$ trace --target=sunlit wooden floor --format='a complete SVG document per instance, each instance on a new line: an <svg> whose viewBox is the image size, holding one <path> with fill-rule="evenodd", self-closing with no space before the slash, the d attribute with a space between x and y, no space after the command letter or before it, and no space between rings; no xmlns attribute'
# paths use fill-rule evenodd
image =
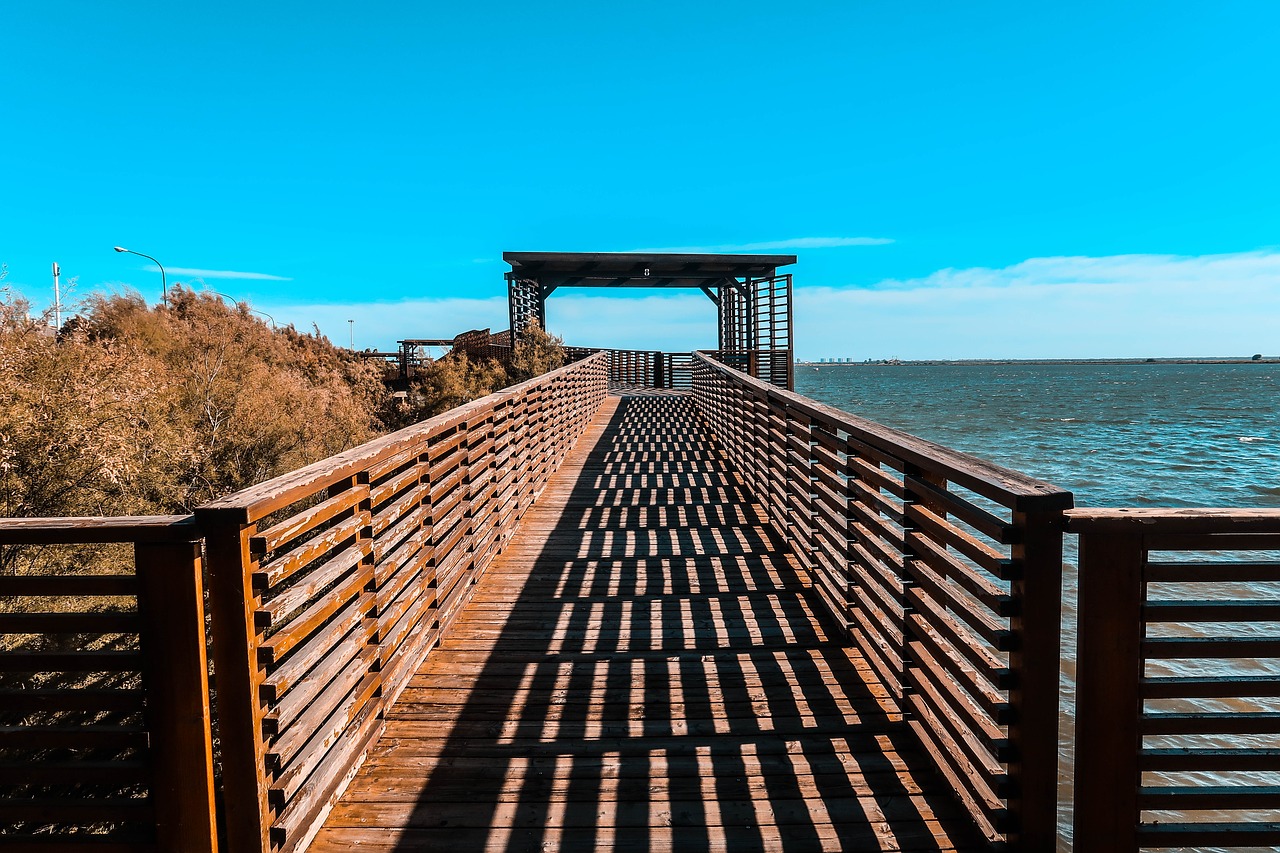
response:
<svg viewBox="0 0 1280 853"><path fill-rule="evenodd" d="M311 847L314 851L755 850L975 850L986 849L941 782L928 772L884 691L826 614L697 424L691 397L676 395L612 397L551 482L440 647L432 652L390 714L387 729Z"/></svg>

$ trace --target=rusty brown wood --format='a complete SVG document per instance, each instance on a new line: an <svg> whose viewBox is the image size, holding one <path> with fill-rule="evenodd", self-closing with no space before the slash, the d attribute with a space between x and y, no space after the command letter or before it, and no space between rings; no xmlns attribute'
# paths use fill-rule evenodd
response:
<svg viewBox="0 0 1280 853"><path fill-rule="evenodd" d="M1177 509L1078 509L1067 514L1068 529L1080 536L1080 592L1074 836L1078 845L1120 853L1150 847L1268 845L1280 837L1275 823L1257 819L1258 809L1276 813L1280 804L1268 775L1278 756L1241 735L1271 735L1280 730L1280 716L1273 711L1280 680L1263 674L1280 659L1280 636L1239 636L1223 626L1274 621L1278 609L1259 585L1276 580L1280 563L1249 554L1247 559L1231 560L1228 551L1280 550L1280 513L1270 510ZM1151 551L1213 551L1212 559L1151 562ZM1185 674L1161 668L1169 660L1208 662L1205 674ZM1230 786L1216 786L1188 780L1187 772L1229 773ZM1199 709L1196 700L1211 699L1230 701L1231 711ZM1166 742L1160 748L1144 747L1142 735L1160 735ZM1215 585L1213 600L1201 600L1207 583ZM1149 809L1162 811L1157 820L1142 818ZM1247 669L1232 665L1240 657L1249 660ZM1147 778L1146 772L1168 775Z"/></svg>
<svg viewBox="0 0 1280 853"><path fill-rule="evenodd" d="M1145 558L1141 534L1105 532L1081 537L1077 671L1074 843L1084 849L1110 853L1130 853L1137 850L1137 795L1140 784L1138 758L1141 742L1138 723L1142 706L1139 689L1142 672L1140 649L1142 635L1143 563Z"/></svg>
<svg viewBox="0 0 1280 853"><path fill-rule="evenodd" d="M49 518L0 518L0 545L30 545L98 543L169 542L185 538L200 538L192 515L167 515L162 516L83 517Z"/></svg>
<svg viewBox="0 0 1280 853"><path fill-rule="evenodd" d="M474 586L476 594L388 712L387 730L329 817L311 849L433 850L528 849L821 849L977 850L985 846L911 743L894 704L867 664L843 642L843 624L827 616L807 575L766 522L762 509L711 448L688 395L613 398L547 484L506 548Z"/></svg>
<svg viewBox="0 0 1280 853"><path fill-rule="evenodd" d="M1060 689L1061 627L1063 584L1063 520L1061 512L1015 513L1011 517L1019 536L1011 551L1011 564L1016 567L1010 589L1009 629L1018 639L1009 656L1009 667L1017 679L1008 694L1010 718L1017 723L1009 726L1010 754L1009 773L1017 795L1009 798L1013 832L1010 839L1020 850L1049 852L1057 849L1058 737L1061 707Z"/></svg>
<svg viewBox="0 0 1280 853"><path fill-rule="evenodd" d="M703 417L773 521L801 551L801 561L832 594L824 596L833 614L847 625L850 637L900 701L913 731L985 834L1018 850L1051 851L1056 847L1056 788L1063 510L1072 504L1071 494L1046 483L885 427L759 381L698 354L693 391Z"/></svg>
<svg viewBox="0 0 1280 853"><path fill-rule="evenodd" d="M231 850L286 852L304 849L386 726L386 714L421 662L462 614L503 539L536 498L605 396L606 362L602 353L450 411L422 423L197 509L197 517L207 536L215 629L227 830ZM498 470L499 440L508 463Z"/></svg>
<svg viewBox="0 0 1280 853"><path fill-rule="evenodd" d="M0 696L6 719L0 733L5 784L0 792L0 847L7 849L145 849L168 853L217 850L200 549L197 530L188 516L56 519L7 519L0 522L5 543L30 545L134 543L131 571L108 575L18 576L4 578L0 590L6 597L55 596L55 601L0 617L0 632L36 637L36 642L8 643L0 658L0 670L7 675ZM41 683L32 684L27 677L34 672Z"/></svg>
<svg viewBox="0 0 1280 853"><path fill-rule="evenodd" d="M152 791L156 817L157 843L162 852L217 853L210 701L206 648L203 576L200 542L155 543L146 542L135 545L136 564L141 586L138 608L144 623L141 640L145 663L143 672L147 726L151 733Z"/></svg>

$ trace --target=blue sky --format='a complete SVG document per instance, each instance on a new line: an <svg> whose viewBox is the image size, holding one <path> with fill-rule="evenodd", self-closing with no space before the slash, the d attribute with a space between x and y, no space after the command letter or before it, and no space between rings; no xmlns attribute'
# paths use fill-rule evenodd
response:
<svg viewBox="0 0 1280 853"><path fill-rule="evenodd" d="M118 244L158 257L181 280L229 294L306 329L313 323L342 344L354 318L356 346L392 347L397 337L449 335L473 326L505 326L502 252L770 246L797 253L797 354L810 358L1280 354L1280 5L1271 2L1177 3L471 3L100 3L21 0L6 4L0 35L0 251L10 285L41 305L50 299L49 263L56 260L80 291L129 286L158 299L158 274L142 259L110 252ZM701 297L607 299L580 290L552 297L549 326L575 343L687 348L714 344L712 306Z"/></svg>

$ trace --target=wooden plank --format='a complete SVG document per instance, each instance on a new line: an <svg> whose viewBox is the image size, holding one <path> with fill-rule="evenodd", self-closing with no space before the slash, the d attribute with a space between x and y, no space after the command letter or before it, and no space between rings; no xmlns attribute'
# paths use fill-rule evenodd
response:
<svg viewBox="0 0 1280 853"><path fill-rule="evenodd" d="M146 719L150 733L151 799L155 810L157 842L162 850L217 853L217 829L201 547L199 543L140 543L135 545L135 558L142 589L139 606L145 625L141 638L145 661L143 676L147 698Z"/></svg>
<svg viewBox="0 0 1280 853"><path fill-rule="evenodd" d="M444 633L387 713L386 728L318 834L313 850L333 849L332 844L428 844L426 832L450 850L482 849L486 840L507 847L536 814L541 840L575 832L627 828L627 838L682 832L694 823L732 834L763 826L771 839L822 839L845 849L982 850L986 842L965 821L944 784L915 750L894 701L875 677L871 664L843 641L844 626L830 617L811 579L768 528L738 479L708 456L679 455L707 443L687 399L631 398L611 401L544 486L537 472L510 487L542 492L488 570L479 577L489 525L484 509L470 505L437 543L454 546L438 568ZM569 446L557 436L526 447L528 463L543 469ZM503 492L481 480L459 485L471 500L496 501ZM429 626L406 636L405 643L435 643ZM670 802L669 817L651 815L649 802ZM541 416L559 417L549 394Z"/></svg>
<svg viewBox="0 0 1280 853"><path fill-rule="evenodd" d="M1140 642L1142 638L1141 606L1144 593L1142 572L1146 556L1141 533L1088 532L1081 537L1077 702L1074 839L1084 849L1110 853L1131 853L1138 848L1137 826L1139 819L1138 793L1141 781L1137 758L1142 745L1138 724L1142 709Z"/></svg>
<svg viewBox="0 0 1280 853"><path fill-rule="evenodd" d="M193 541L200 538L201 534L192 515L161 515L157 516L12 518L0 518L0 545L161 542Z"/></svg>

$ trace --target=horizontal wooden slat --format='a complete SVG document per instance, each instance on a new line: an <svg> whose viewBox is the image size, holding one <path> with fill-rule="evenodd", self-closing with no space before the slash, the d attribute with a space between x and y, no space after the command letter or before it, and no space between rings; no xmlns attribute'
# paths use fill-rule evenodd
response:
<svg viewBox="0 0 1280 853"><path fill-rule="evenodd" d="M1006 521L985 510L978 507L945 488L913 476L908 476L904 479L910 495L927 504L933 503L971 527L1001 544L1014 544L1017 539L1017 527L1011 522Z"/></svg>
<svg viewBox="0 0 1280 853"><path fill-rule="evenodd" d="M275 559L261 565L254 575L255 586L262 588L272 588L345 542L353 540L368 520L357 513L325 530L314 538L306 541L293 550L281 555Z"/></svg>
<svg viewBox="0 0 1280 853"><path fill-rule="evenodd" d="M311 508L285 519L258 535L250 538L251 549L256 554L263 555L290 543L299 536L332 519L343 512L352 508L369 495L368 485L359 484L352 488L345 489Z"/></svg>
<svg viewBox="0 0 1280 853"><path fill-rule="evenodd" d="M71 652L49 651L23 651L19 652L0 652L0 672L120 672L141 670L142 662L141 653L136 651L87 651Z"/></svg>
<svg viewBox="0 0 1280 853"><path fill-rule="evenodd" d="M1280 808L1280 786L1221 786L1200 785L1191 787L1175 786L1144 787L1139 789L1138 800L1139 807L1145 810L1224 810L1275 809Z"/></svg>
<svg viewBox="0 0 1280 853"><path fill-rule="evenodd" d="M0 576L0 595L11 596L62 596L66 597L93 596L136 596L139 587L136 574L122 575L32 575Z"/></svg>
<svg viewBox="0 0 1280 853"><path fill-rule="evenodd" d="M1072 532L1140 532L1145 535L1158 533L1201 534L1268 533L1280 532L1280 509L1192 508L1090 508L1072 509L1066 513L1068 529Z"/></svg>
<svg viewBox="0 0 1280 853"><path fill-rule="evenodd" d="M1246 847L1255 848L1280 846L1280 822L1223 822L1183 823L1163 821L1157 824L1143 824L1138 827L1139 837L1144 847L1158 848L1215 847Z"/></svg>
<svg viewBox="0 0 1280 853"><path fill-rule="evenodd" d="M137 711L143 709L144 695L142 689L50 688L28 689L0 689L0 708L13 711Z"/></svg>
<svg viewBox="0 0 1280 853"><path fill-rule="evenodd" d="M0 613L0 633L129 633L137 633L140 629L140 616L135 612L99 612L72 613L38 613L34 612Z"/></svg>
<svg viewBox="0 0 1280 853"><path fill-rule="evenodd" d="M1146 602L1143 608L1143 617L1147 623L1164 622L1251 622L1255 621L1280 622L1280 603L1269 601L1236 600L1232 601L1204 600L1157 600Z"/></svg>
<svg viewBox="0 0 1280 853"><path fill-rule="evenodd" d="M1140 718L1140 729L1143 734L1160 735L1199 734L1280 734L1280 713L1270 712L1233 712L1207 713L1147 713Z"/></svg>
<svg viewBox="0 0 1280 853"><path fill-rule="evenodd" d="M147 745L147 732L138 726L86 725L66 725L62 726L0 726L0 748L45 749L109 749L141 748Z"/></svg>
<svg viewBox="0 0 1280 853"><path fill-rule="evenodd" d="M1140 683L1140 692L1143 698L1152 699L1181 698L1227 698L1280 697L1280 677L1265 676L1209 677L1192 677L1163 676L1143 678Z"/></svg>
<svg viewBox="0 0 1280 853"><path fill-rule="evenodd" d="M1139 757L1139 768L1148 771L1173 772L1205 771L1220 772L1270 772L1280 765L1280 749L1256 748L1221 749L1170 748L1166 749L1148 749L1141 750Z"/></svg>
<svg viewBox="0 0 1280 853"><path fill-rule="evenodd" d="M1200 582L1204 583L1269 582L1280 581L1280 561L1243 561L1219 562L1189 561L1169 562L1148 560L1145 572L1148 582Z"/></svg>
<svg viewBox="0 0 1280 853"><path fill-rule="evenodd" d="M193 541L200 538L201 534L192 515L161 515L153 516L14 518L0 518L0 545L48 545L65 544Z"/></svg>
<svg viewBox="0 0 1280 853"><path fill-rule="evenodd" d="M1280 638L1212 637L1196 637L1192 638L1157 638L1144 640L1141 645L1142 655L1148 659L1260 659L1280 657Z"/></svg>

